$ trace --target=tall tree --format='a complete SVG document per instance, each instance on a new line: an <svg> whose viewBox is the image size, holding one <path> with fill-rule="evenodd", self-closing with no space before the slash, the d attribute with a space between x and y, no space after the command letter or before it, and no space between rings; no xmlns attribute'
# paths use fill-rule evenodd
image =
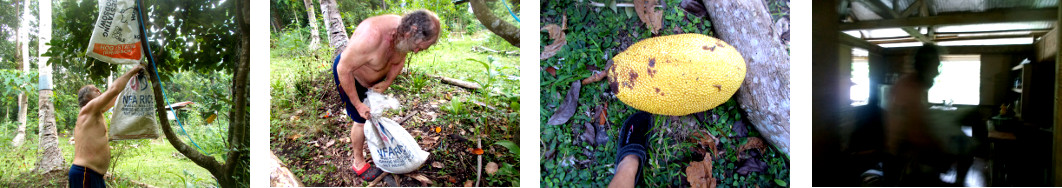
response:
<svg viewBox="0 0 1062 188"><path fill-rule="evenodd" d="M310 46L311 50L318 50L320 43L320 39L315 12L313 7L312 0L303 0L306 9L309 26L311 27L311 41Z"/></svg>
<svg viewBox="0 0 1062 188"><path fill-rule="evenodd" d="M58 138L55 120L55 111L53 102L51 99L53 93L51 83L52 68L50 64L42 61L38 65L39 77L40 81L38 97L39 139L38 159L35 171L42 174L55 170L61 170L65 165L65 160L60 149L58 147ZM40 41L48 41L51 37L51 1L41 1L39 6L41 18L41 28ZM37 52L47 51L49 47L42 42L38 42L43 48Z"/></svg>
<svg viewBox="0 0 1062 188"><path fill-rule="evenodd" d="M20 47L18 51L19 56L18 57L22 62L21 71L25 72L29 72L28 48L28 42L27 27L28 23L24 17L25 12L20 11L23 10L28 10L28 4L23 0L16 4L16 8L21 3L23 8L16 12L17 17L19 17L20 23L17 31L16 44ZM25 139L28 105L28 94L25 92L20 92L18 96L18 119L19 125L16 136L12 140L12 144L15 146L21 146ZM22 84L28 84L27 82Z"/></svg>
<svg viewBox="0 0 1062 188"><path fill-rule="evenodd" d="M215 178L222 187L249 187L249 102L249 49L249 30L249 11L248 0L237 0L232 8L235 12L238 42L235 71L232 86L233 96L232 94L233 107L229 114L230 118L230 127L227 135L229 147L226 160L222 163L218 161L213 157L204 154L180 140L173 130L168 121L160 121L161 126L165 137L174 148L198 165L208 170ZM153 81L156 108L159 119L167 119L160 83ZM155 72L151 72L151 78L159 77Z"/></svg>
<svg viewBox="0 0 1062 188"><path fill-rule="evenodd" d="M510 23L503 20L494 15L489 7L486 5L485 0L471 0L470 2L475 16L487 29L506 40L510 44L514 46L519 46L520 36L519 28Z"/></svg>
<svg viewBox="0 0 1062 188"><path fill-rule="evenodd" d="M334 51L334 55L340 54L342 50L346 48L347 39L349 39L345 29L346 28L338 11L337 5L335 0L320 0L321 11L326 25L330 44Z"/></svg>

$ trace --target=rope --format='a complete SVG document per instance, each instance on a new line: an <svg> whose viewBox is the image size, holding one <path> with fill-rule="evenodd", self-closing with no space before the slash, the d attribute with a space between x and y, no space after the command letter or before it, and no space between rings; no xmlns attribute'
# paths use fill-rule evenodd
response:
<svg viewBox="0 0 1062 188"><path fill-rule="evenodd" d="M502 0L502 2L505 6L513 18L519 23L520 21L519 17L515 14L513 12L510 8L508 4L505 0Z"/></svg>
<svg viewBox="0 0 1062 188"><path fill-rule="evenodd" d="M152 70L156 76L156 80L160 85L159 89L160 89L164 99L163 102L165 103L169 103L161 80L158 75L157 68L155 65L156 63L151 52L152 52L150 46L147 41L146 29L144 27L144 18L141 4L142 4L141 0L137 0L136 2L138 14L138 20L140 28L141 36L141 42L150 63L152 67ZM201 153L203 150L190 136L185 130L179 119L177 115L177 111L173 109L174 113L174 117L182 132ZM210 155L212 153L206 153L206 155Z"/></svg>

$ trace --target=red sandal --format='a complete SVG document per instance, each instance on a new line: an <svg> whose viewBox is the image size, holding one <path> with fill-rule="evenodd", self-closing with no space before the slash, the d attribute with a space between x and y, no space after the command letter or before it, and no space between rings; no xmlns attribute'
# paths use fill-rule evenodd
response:
<svg viewBox="0 0 1062 188"><path fill-rule="evenodd" d="M373 166L369 165L369 163L365 163L361 169L355 168L352 164L351 168L362 180L367 181L371 181L375 180L377 176L381 175L383 173L380 169Z"/></svg>

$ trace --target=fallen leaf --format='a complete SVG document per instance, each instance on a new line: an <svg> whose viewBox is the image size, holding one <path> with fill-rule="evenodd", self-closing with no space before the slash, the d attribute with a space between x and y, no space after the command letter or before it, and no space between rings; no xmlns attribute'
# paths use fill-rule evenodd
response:
<svg viewBox="0 0 1062 188"><path fill-rule="evenodd" d="M451 176L447 176L448 182L452 183L456 183L458 181L455 177Z"/></svg>
<svg viewBox="0 0 1062 188"><path fill-rule="evenodd" d="M687 12L699 18L707 15L707 12L705 7L701 2L700 0L684 0L680 3L680 7L681 7Z"/></svg>
<svg viewBox="0 0 1062 188"><path fill-rule="evenodd" d="M302 137L302 135L298 133L296 133L288 137L289 139L294 141L295 140L296 140L301 137Z"/></svg>
<svg viewBox="0 0 1062 188"><path fill-rule="evenodd" d="M474 150L473 148L471 152L476 155L481 155L485 152L480 148L475 148Z"/></svg>
<svg viewBox="0 0 1062 188"><path fill-rule="evenodd" d="M295 121L299 120L299 119L297 115L294 115L290 117L289 120L291 121Z"/></svg>
<svg viewBox="0 0 1062 188"><path fill-rule="evenodd" d="M557 109L547 122L548 125L558 125L566 123L571 117L575 114L578 103L578 98L581 86L581 84L578 80L572 83L570 88L561 106L557 108Z"/></svg>
<svg viewBox="0 0 1062 188"><path fill-rule="evenodd" d="M713 178L712 171L713 167L711 163L712 159L710 155L705 155L705 158L701 161L694 161L686 168L687 180L691 184L690 187L707 188L715 188L717 183L715 178Z"/></svg>
<svg viewBox="0 0 1062 188"><path fill-rule="evenodd" d="M441 127L437 126L435 128L435 132L437 133L441 132Z"/></svg>
<svg viewBox="0 0 1062 188"><path fill-rule="evenodd" d="M405 175L419 181L424 184L432 184L435 182L433 182L425 176L421 174L417 173L413 173Z"/></svg>
<svg viewBox="0 0 1062 188"><path fill-rule="evenodd" d="M764 153L766 149L766 147L764 144L763 140L757 137L749 137L746 143L740 147L739 146L738 153L740 154L744 154L746 150L751 149L758 149L760 153Z"/></svg>
<svg viewBox="0 0 1062 188"><path fill-rule="evenodd" d="M708 133L701 132L699 138L700 136L698 143L703 147L707 146L710 150L710 154L715 158L719 151L716 148L717 143L719 142L717 138L712 135Z"/></svg>
<svg viewBox="0 0 1062 188"><path fill-rule="evenodd" d="M498 164L494 162L488 162L484 169L488 175L492 175L498 171Z"/></svg>
<svg viewBox="0 0 1062 188"><path fill-rule="evenodd" d="M551 66L552 67L548 67L544 70L548 73L553 76L556 76L556 68Z"/></svg>
<svg viewBox="0 0 1062 188"><path fill-rule="evenodd" d="M767 166L767 162L761 161L755 158L753 158L744 161L740 168L737 169L738 174L743 175L747 175L752 172L758 172L763 173Z"/></svg>
<svg viewBox="0 0 1062 188"><path fill-rule="evenodd" d="M658 0L634 0L634 5L635 11L638 15L641 21L646 24L649 29L655 34L662 28L662 10L656 10L655 7Z"/></svg>
<svg viewBox="0 0 1062 188"><path fill-rule="evenodd" d="M471 180L466 180L464 183L464 187L472 187L474 184L475 183Z"/></svg>
<svg viewBox="0 0 1062 188"><path fill-rule="evenodd" d="M739 120L735 121L731 128L735 135L732 136L734 137L747 137L748 133L748 131L747 127L743 121Z"/></svg>
<svg viewBox="0 0 1062 188"><path fill-rule="evenodd" d="M330 140L330 141L326 143L324 147L326 148L332 146L335 142L335 140Z"/></svg>
<svg viewBox="0 0 1062 188"><path fill-rule="evenodd" d="M431 165L436 168L443 168L443 163L436 161L437 162L433 162Z"/></svg>
<svg viewBox="0 0 1062 188"><path fill-rule="evenodd" d="M592 125L588 122L584 123L584 129L582 135L581 133L578 140L587 142L592 145L596 144L596 133L598 133L594 130L594 126Z"/></svg>
<svg viewBox="0 0 1062 188"><path fill-rule="evenodd" d="M553 44L547 45L540 55L540 60L544 60L549 58L557 54L557 53L566 43L565 33L563 33L563 30L566 30L566 15L562 15L562 25L558 26L555 24L550 24L543 27L542 30L548 31L550 37L553 41Z"/></svg>

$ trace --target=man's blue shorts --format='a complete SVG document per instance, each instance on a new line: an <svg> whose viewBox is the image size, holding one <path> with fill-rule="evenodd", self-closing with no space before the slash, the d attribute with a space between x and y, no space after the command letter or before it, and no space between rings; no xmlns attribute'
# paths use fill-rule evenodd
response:
<svg viewBox="0 0 1062 188"><path fill-rule="evenodd" d="M103 175L91 169L82 166L76 165L72 165L68 174L69 175L68 184L69 188L105 188L106 186L105 181Z"/></svg>
<svg viewBox="0 0 1062 188"><path fill-rule="evenodd" d="M345 106L346 112L351 119L355 122L360 123L365 123L366 119L360 115L350 100L348 96L342 87L338 75L337 66L340 60L341 55L337 55L332 66L334 79L340 98L344 102ZM355 81L356 91L359 95L358 96L358 101L363 101L366 96L367 88L363 86L355 80Z"/></svg>

